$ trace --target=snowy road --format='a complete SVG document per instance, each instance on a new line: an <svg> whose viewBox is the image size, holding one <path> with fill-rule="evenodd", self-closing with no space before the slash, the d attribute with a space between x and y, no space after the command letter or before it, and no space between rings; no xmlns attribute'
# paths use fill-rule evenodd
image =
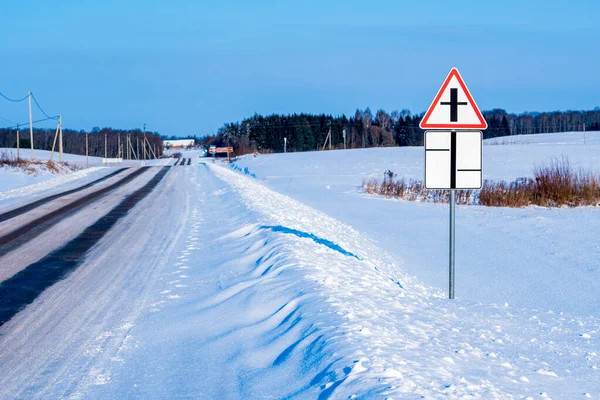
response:
<svg viewBox="0 0 600 400"><path fill-rule="evenodd" d="M600 324L596 318L543 313L524 309L447 300L404 272L402 262L378 248L370 239L339 221L271 190L252 179L211 163L205 164L185 154L192 161L170 168L154 189L110 229L85 256L85 261L64 279L49 287L21 312L0 328L0 398L288 398L346 398L353 395L363 398L539 398L543 396L574 399L600 396L598 342ZM69 236L70 241L130 194L148 184L159 171L157 167L147 177L80 213L88 216L83 224L76 218L54 228L63 232L84 225ZM5 269L8 255L0 259L0 271ZM50 242L41 235L33 241Z"/></svg>

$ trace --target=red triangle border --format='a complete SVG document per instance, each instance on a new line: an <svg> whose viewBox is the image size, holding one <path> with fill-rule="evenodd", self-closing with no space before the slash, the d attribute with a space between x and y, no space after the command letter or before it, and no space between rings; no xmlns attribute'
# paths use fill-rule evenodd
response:
<svg viewBox="0 0 600 400"><path fill-rule="evenodd" d="M476 103L473 99L457 68L452 68L438 92L419 125L421 129L478 129L485 130L488 126ZM481 124L428 124L427 122L429 118L447 87L452 77L456 77L468 100L472 106Z"/></svg>

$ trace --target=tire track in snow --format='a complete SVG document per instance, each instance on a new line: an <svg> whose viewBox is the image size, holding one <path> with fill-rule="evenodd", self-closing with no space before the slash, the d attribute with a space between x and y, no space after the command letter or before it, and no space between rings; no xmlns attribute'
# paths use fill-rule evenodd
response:
<svg viewBox="0 0 600 400"><path fill-rule="evenodd" d="M63 197L67 195L79 192L111 178L119 174L128 169L129 168L121 168L100 178L82 186L56 194L49 196L0 214L0 223L30 211L56 199Z"/></svg>
<svg viewBox="0 0 600 400"><path fill-rule="evenodd" d="M189 284L183 282L190 277L186 274L192 269L190 262L190 256L200 249L198 242L198 235L203 224L204 220L202 216L201 207L205 200L204 195L194 199L194 204L190 214L193 223L184 243L185 248L178 253L176 262L173 267L174 270L168 274L169 284L170 288L161 290L160 294L162 299L150 305L150 312L157 312L163 309L164 305L171 301L180 299L182 295L181 292L188 290ZM192 185L199 185L196 175L192 175L191 182ZM193 284L196 288L199 283Z"/></svg>
<svg viewBox="0 0 600 400"><path fill-rule="evenodd" d="M151 167L141 167L118 181L110 185L88 194L68 204L34 220L0 237L0 257L16 249L52 227L56 222L69 216L110 193L116 189L128 183L146 171Z"/></svg>
<svg viewBox="0 0 600 400"><path fill-rule="evenodd" d="M39 261L27 267L8 279L0 283L0 327L37 298L46 289L67 276L83 263L87 252L122 218L140 201L146 197L157 185L168 171L170 167L162 167L160 171L144 186L128 196L107 214L86 229L78 236L62 247L54 251Z"/></svg>

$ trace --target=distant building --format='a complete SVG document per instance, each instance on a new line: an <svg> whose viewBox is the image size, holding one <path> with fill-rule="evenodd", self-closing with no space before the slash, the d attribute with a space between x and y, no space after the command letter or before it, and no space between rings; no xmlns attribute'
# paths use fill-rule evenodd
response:
<svg viewBox="0 0 600 400"><path fill-rule="evenodd" d="M195 144L194 139L183 139L179 140L165 140L163 141L163 145L167 150L170 149L190 148L194 147Z"/></svg>

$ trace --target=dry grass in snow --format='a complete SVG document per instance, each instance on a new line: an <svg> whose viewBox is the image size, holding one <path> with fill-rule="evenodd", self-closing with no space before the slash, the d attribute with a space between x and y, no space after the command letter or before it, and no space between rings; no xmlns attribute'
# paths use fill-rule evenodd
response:
<svg viewBox="0 0 600 400"><path fill-rule="evenodd" d="M512 182L496 182L485 180L481 190L456 190L457 204L475 204L487 206L506 207L525 207L531 205L547 207L559 207L596 206L600 204L600 177L591 172L581 171L575 171L570 165L568 159L553 159L550 164L535 168L533 178L522 178ZM365 193L413 201L422 201L438 203L447 203L449 199L449 190L427 190L422 181L416 180L394 179L396 175L388 170L382 182L374 178L363 181L363 188Z"/></svg>
<svg viewBox="0 0 600 400"><path fill-rule="evenodd" d="M56 174L75 171L77 168L65 162L61 163L55 162L51 160L46 161L36 160L28 160L21 158L18 159L4 150L0 155L0 167L21 170L31 175L35 174L41 171L47 171Z"/></svg>

